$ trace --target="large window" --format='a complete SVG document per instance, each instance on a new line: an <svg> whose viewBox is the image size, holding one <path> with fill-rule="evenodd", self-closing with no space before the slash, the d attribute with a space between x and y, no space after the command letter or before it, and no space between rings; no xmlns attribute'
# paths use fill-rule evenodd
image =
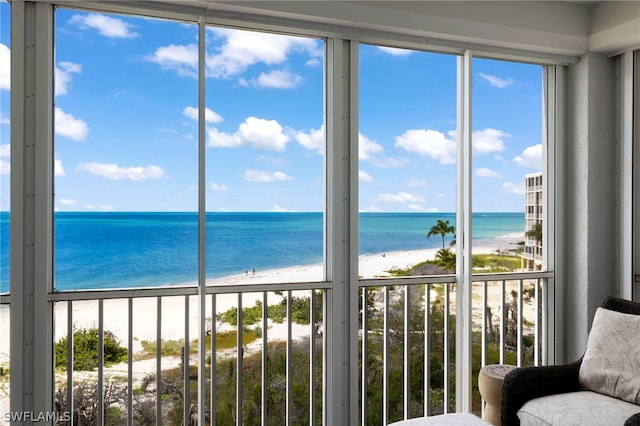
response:
<svg viewBox="0 0 640 426"><path fill-rule="evenodd" d="M198 92L198 25L61 9L56 14L55 132L56 286L58 290L191 284L197 281L197 244L199 109ZM230 277L266 281L320 281L323 276L324 131L323 116L323 43L314 39L210 27L206 31L206 90L204 119L206 136L207 278ZM290 268L304 264L304 270Z"/></svg>
<svg viewBox="0 0 640 426"><path fill-rule="evenodd" d="M514 259L504 270L509 271L517 269L532 270L542 270L542 234L544 199L542 166L543 156L542 95L542 66L476 58L473 62L473 131L472 136L473 168L473 253L481 255L498 251L513 255ZM491 270L490 259L485 267Z"/></svg>
<svg viewBox="0 0 640 426"><path fill-rule="evenodd" d="M171 50L171 46L183 41L197 44L197 25L64 9L58 9L56 14L55 61L55 236L56 248L55 287L59 290L111 288L193 283L197 278L197 140L190 127L199 94L195 70L184 65L177 73L165 62L187 57L197 68L197 60L186 50Z"/></svg>
<svg viewBox="0 0 640 426"><path fill-rule="evenodd" d="M320 281L323 277L324 157L325 145L323 107L324 49L321 40L267 33L207 27L206 102L206 140L207 278L214 280L213 284Z"/></svg>
<svg viewBox="0 0 640 426"><path fill-rule="evenodd" d="M456 232L432 235L428 233L440 220L455 226L456 215L456 56L369 45L362 45L360 49L359 102L359 244L360 250L359 275L364 278L388 276L405 272L411 275L429 275L434 271L411 269L434 257L438 249L449 249Z"/></svg>
<svg viewBox="0 0 640 426"><path fill-rule="evenodd" d="M211 14L197 20L174 10L161 19L125 14L150 12L122 4L113 5L112 13L42 6L29 5L43 20L54 9L54 32L38 33L37 42L53 47L53 104L39 103L28 123L37 123L38 152L19 145L24 162L50 160L54 177L38 175L36 197L50 201L51 191L40 188L53 183L53 229L26 250L25 262L46 257L45 265L30 264L39 274L21 271L41 311L29 319L54 316L54 325L31 336L16 326L24 343L33 337L56 354L38 353L61 398L77 397L87 383L99 393L109 388L108 375L127 363L127 385L111 389L140 389L140 394L127 393L129 410L116 416L168 415L172 422L185 422L193 401L220 423L301 417L314 424L326 413L329 424L358 417L376 424L422 415L479 408L479 394L465 391L486 362L529 362L521 348L540 327L539 293L546 280L542 235L546 216L541 66L473 57L473 52L441 46L436 54L418 41L397 48L329 37L294 35L299 29L235 22ZM112 360L100 359L87 376L77 375L72 355L84 337L101 336L92 354L108 349L123 356ZM164 380L169 373L175 389L154 393L150 382ZM51 126L35 122L43 112L53 114ZM17 226L30 226L34 217L25 214ZM34 82L20 76L21 94ZM14 316L21 320L32 314L22 308ZM38 99L49 99L51 93L39 88ZM348 398L350 413L339 412ZM44 135L53 134L53 152ZM377 38L392 45L398 40Z"/></svg>

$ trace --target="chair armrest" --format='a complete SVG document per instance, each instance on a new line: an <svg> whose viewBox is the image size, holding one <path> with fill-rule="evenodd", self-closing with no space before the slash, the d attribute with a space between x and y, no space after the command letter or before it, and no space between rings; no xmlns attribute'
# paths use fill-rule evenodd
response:
<svg viewBox="0 0 640 426"><path fill-rule="evenodd" d="M625 421L624 426L640 426L640 413L636 413L630 417Z"/></svg>
<svg viewBox="0 0 640 426"><path fill-rule="evenodd" d="M517 416L517 412L527 401L544 396L576 391L580 390L578 378L581 359L573 363L554 366L533 367L517 368L508 373L503 381L501 404L501 425L506 426L519 426L520 422Z"/></svg>

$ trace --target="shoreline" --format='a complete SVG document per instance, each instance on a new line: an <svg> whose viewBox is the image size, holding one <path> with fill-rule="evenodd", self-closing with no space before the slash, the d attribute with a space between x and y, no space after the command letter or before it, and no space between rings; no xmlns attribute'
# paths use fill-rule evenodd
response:
<svg viewBox="0 0 640 426"><path fill-rule="evenodd" d="M207 280L206 285L247 285L246 292L241 299L243 308L253 306L258 299L262 300L262 292L251 293L251 284L309 282L323 282L323 264L319 264L301 265L233 275ZM190 296L187 304L185 296L164 296L161 301L161 340L184 341L186 331L190 342L198 335L198 296ZM359 255L358 274L360 278L372 278L390 276L385 272L393 268L406 268L427 260L434 259L438 248L431 248ZM142 297L132 300L132 348L130 357L142 353L142 341L156 342L157 338L157 315L158 299L154 297ZM103 328L113 334L123 346L127 346L129 338L129 308L127 299L111 299L103 301ZM74 329L98 327L98 301L92 300L73 301L72 317ZM478 241L473 248L473 254L494 253L499 250L517 249L517 243L524 239L523 234L512 234L501 237ZM10 360L9 346L10 314L9 305L0 305L0 366L8 368ZM54 305L54 342L67 335L67 303L61 302ZM137 383L149 374L156 374L156 359L133 359L133 382ZM221 313L238 305L237 293L216 295L216 313ZM269 326L266 331L270 342L287 339L288 327L286 323L276 324L269 320ZM294 341L309 338L312 332L310 326L291 323L291 336ZM105 367L105 377L121 377L127 374L127 362ZM162 368L175 368L180 365L180 356L166 355L162 357ZM0 413L9 411L8 393L0 388ZM267 301L269 305L280 302L283 296L268 291ZM236 328L216 322L216 330L222 333ZM212 307L208 298L205 315L211 325ZM253 342L244 349L259 352L261 343ZM493 287L489 290L492 298L498 299L499 289ZM73 374L80 379L92 373L78 371ZM188 305L188 327L185 323L185 310ZM194 286L193 282L184 284ZM479 313L474 312L474 319Z"/></svg>
<svg viewBox="0 0 640 426"><path fill-rule="evenodd" d="M302 265L238 274L207 280L206 286L225 285L247 285L247 291L241 300L244 308L254 306L257 299L262 299L262 293L250 293L250 284L309 282L323 282L323 264L319 264ZM365 254L359 256L358 275L362 278L373 278L389 276L386 271L397 268L406 268L427 260L435 258L435 253L440 249L431 248L427 249L398 251L385 253ZM143 297L133 300L133 353L140 352L142 341L155 341L157 337L157 297ZM186 328L185 323L185 296L167 296L162 298L161 319L162 340L183 340ZM103 321L104 329L110 331L125 345L128 339L128 304L126 299L110 299L103 302ZM73 301L73 322L75 328L90 328L98 325L98 302L90 300ZM493 253L497 250L515 249L518 242L523 240L523 234L512 234L506 236L484 240L473 248L473 252L479 254ZM0 365L8 364L9 358L9 306L0 305ZM56 303L54 310L54 338L56 342L67 334L67 303ZM197 335L198 325L198 310L197 297L192 295L189 299L189 332L190 339ZM216 295L216 313L221 313L237 305L238 300L237 293ZM268 304L278 303L283 297L271 292L268 295ZM211 318L211 305L207 303L205 317ZM273 333L270 328L270 335L276 340L279 333ZM222 331L220 324L216 323L217 329ZM195 283L186 283L182 285L192 285Z"/></svg>

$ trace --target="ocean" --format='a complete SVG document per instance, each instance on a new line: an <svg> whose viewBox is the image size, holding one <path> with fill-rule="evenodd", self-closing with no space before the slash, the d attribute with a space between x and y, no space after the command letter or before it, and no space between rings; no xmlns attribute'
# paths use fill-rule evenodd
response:
<svg viewBox="0 0 640 426"><path fill-rule="evenodd" d="M54 279L56 289L61 290L142 287L190 283L197 280L197 213L55 212L55 253ZM243 273L254 268L261 270L320 263L323 257L323 213L250 212L246 213L207 213L206 219L207 279ZM455 226L455 213L360 213L359 218L359 253L366 254L441 247L443 241L439 235L427 239L426 234L438 219L447 220ZM524 233L524 213L478 213L473 216L473 242ZM9 212L0 212L0 293L9 290Z"/></svg>

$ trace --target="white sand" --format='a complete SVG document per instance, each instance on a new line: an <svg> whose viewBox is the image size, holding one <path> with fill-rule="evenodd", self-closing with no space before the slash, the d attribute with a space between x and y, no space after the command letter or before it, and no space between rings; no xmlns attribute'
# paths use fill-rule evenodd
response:
<svg viewBox="0 0 640 426"><path fill-rule="evenodd" d="M323 281L323 269L321 264L315 264L241 274L208 281L206 285L246 285L279 282L283 283ZM418 250L371 254L360 256L358 275L364 278L384 277L389 275L386 271L397 268L406 268L429 259L434 259L438 249ZM133 303L133 353L138 353L142 348L141 341L157 341L157 298L137 298ZM163 340L181 340L185 338L185 296L162 297L161 318L161 335ZM129 332L128 302L124 299L104 300L103 311L103 328L113 333L123 345L127 344ZM74 301L73 306L73 323L75 328L98 327L98 301ZM473 247L473 253L489 253L517 248L517 242L523 240L522 233L483 241ZM9 366L9 308L0 304L0 366ZM54 332L56 341L67 335L67 304L63 302L54 306ZM192 295L189 299L188 331L190 342L198 336L198 298ZM237 306L238 298L236 294L216 296L216 311L220 313ZM138 379L155 371L155 359L134 362L134 376ZM287 335L286 324L271 324L267 332L270 341L285 340ZM310 326L292 325L292 338L296 340L310 337ZM262 300L262 293L244 294L242 301L243 307L253 306L258 299ZM8 400L0 382L0 412L8 410ZM108 368L110 374L126 375L126 364ZM163 357L163 367L175 366L180 360L176 357ZM498 300L500 289L496 286L489 288L490 300ZM282 297L270 292L268 305L282 301ZM208 300L205 315L210 325L211 306ZM218 331L230 328L225 324L216 323ZM258 350L257 345L249 345L246 350Z"/></svg>
<svg viewBox="0 0 640 426"><path fill-rule="evenodd" d="M285 268L252 272L225 277L208 281L207 285L244 285L280 282L285 283L315 281L323 281L323 271L321 263ZM434 259L437 249L418 250L362 255L359 262L359 276L365 278L388 276L387 270L394 268L406 268L429 259ZM157 298L137 298L133 303L133 348L135 353L141 349L140 341L155 341L157 336ZM162 298L161 333L163 340L182 340L185 334L185 298L182 296ZM125 299L104 300L103 329L111 331L125 346L128 339L128 305ZM98 301L74 301L73 306L73 323L76 328L98 327ZM503 250L516 248L516 243L524 238L520 234L483 241L474 247L473 253L491 253L498 249ZM8 365L9 357L9 309L5 306L0 306L0 366ZM56 341L67 334L67 304L63 302L55 304L54 313L54 333ZM189 339L193 340L197 336L198 318L198 299L194 296L189 299ZM237 294L216 296L216 311L220 313L237 306ZM244 307L253 306L257 299L262 299L262 293L253 293L244 295L242 303ZM270 293L268 303L272 304L281 301L280 296ZM269 334L272 339L284 338L275 327ZM205 318L211 318L211 302L207 302Z"/></svg>

